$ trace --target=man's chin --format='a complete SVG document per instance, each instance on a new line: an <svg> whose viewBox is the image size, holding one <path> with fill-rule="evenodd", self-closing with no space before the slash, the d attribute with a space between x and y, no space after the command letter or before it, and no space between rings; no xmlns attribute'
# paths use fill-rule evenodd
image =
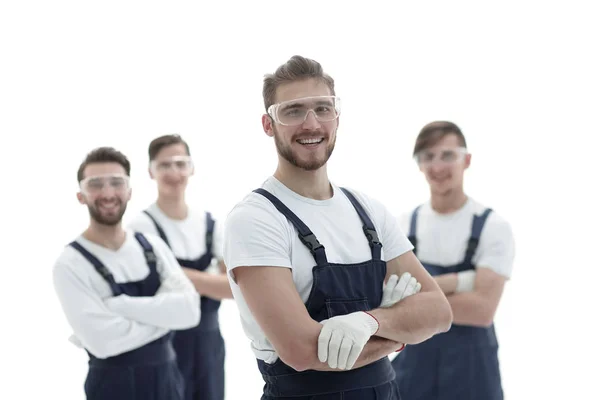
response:
<svg viewBox="0 0 600 400"><path fill-rule="evenodd" d="M96 219L96 222L102 225L109 226L114 226L118 225L121 221L121 218L117 219Z"/></svg>

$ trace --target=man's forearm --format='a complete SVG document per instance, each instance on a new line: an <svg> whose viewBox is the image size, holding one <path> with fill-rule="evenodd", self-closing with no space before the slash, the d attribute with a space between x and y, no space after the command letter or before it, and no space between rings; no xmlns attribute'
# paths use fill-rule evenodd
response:
<svg viewBox="0 0 600 400"><path fill-rule="evenodd" d="M453 322L457 324L484 327L491 326L495 312L495 307L486 298L486 297L477 292L465 292L449 295L447 298L452 308L453 316Z"/></svg>
<svg viewBox="0 0 600 400"><path fill-rule="evenodd" d="M225 299L229 299L233 297L228 279L225 274L213 274L188 268L181 268L193 284L197 291L202 295L218 300Z"/></svg>
<svg viewBox="0 0 600 400"><path fill-rule="evenodd" d="M379 329L375 335L401 343L412 344L420 343L439 333L445 332L450 328L452 321L452 311L449 303L443 293L437 291L420 293L408 297L388 308L378 308L369 313L379 321Z"/></svg>
<svg viewBox="0 0 600 400"><path fill-rule="evenodd" d="M187 292L175 293L158 293L154 296L148 296L134 297L126 295L122 295L106 299L104 303L107 308L115 313L136 321L146 324L158 327L172 329L186 329L197 325L200 319L200 309L198 306L198 294L191 290Z"/></svg>
<svg viewBox="0 0 600 400"><path fill-rule="evenodd" d="M436 282L444 293L446 295L453 294L456 290L458 283L458 274L454 273L447 273L449 274L444 274L436 276L434 278Z"/></svg>
<svg viewBox="0 0 600 400"><path fill-rule="evenodd" d="M385 357L402 347L402 344L391 340L376 336L372 336L364 347L360 355L352 369L356 369L368 365ZM316 363L311 369L322 371L344 371L336 368L330 368L327 363L328 362L322 363L317 358Z"/></svg>

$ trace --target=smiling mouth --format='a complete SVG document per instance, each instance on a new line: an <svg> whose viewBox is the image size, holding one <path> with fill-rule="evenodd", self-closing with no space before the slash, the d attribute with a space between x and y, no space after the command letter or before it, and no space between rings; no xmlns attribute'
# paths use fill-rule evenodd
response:
<svg viewBox="0 0 600 400"><path fill-rule="evenodd" d="M119 205L116 201L115 203L105 204L100 205L100 208L105 211L110 212L112 212L118 210L119 206Z"/></svg>
<svg viewBox="0 0 600 400"><path fill-rule="evenodd" d="M298 143L304 145L313 145L322 143L324 140L324 138L322 137L320 138L313 138L299 139L295 141Z"/></svg>

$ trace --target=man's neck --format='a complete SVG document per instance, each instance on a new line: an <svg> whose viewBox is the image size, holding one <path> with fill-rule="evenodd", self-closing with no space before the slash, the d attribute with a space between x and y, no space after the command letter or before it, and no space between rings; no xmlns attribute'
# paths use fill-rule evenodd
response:
<svg viewBox="0 0 600 400"><path fill-rule="evenodd" d="M319 200L327 200L333 196L333 190L329 181L327 173L326 164L317 170L313 171L307 171L287 163L280 162L276 171L273 176L292 191L304 197Z"/></svg>
<svg viewBox="0 0 600 400"><path fill-rule="evenodd" d="M86 239L103 247L113 250L117 250L122 246L126 239L126 232L123 230L121 222L115 225L105 225L92 221L89 227L83 232L82 236Z"/></svg>
<svg viewBox="0 0 600 400"><path fill-rule="evenodd" d="M167 198L159 196L156 202L159 209L168 217L175 220L184 220L188 215L188 207L185 201L185 197L183 196L175 198Z"/></svg>
<svg viewBox="0 0 600 400"><path fill-rule="evenodd" d="M460 209L467 202L468 198L464 192L462 188L458 189L452 190L443 194L437 194L431 193L431 206L433 210L441 214L446 214L451 213Z"/></svg>

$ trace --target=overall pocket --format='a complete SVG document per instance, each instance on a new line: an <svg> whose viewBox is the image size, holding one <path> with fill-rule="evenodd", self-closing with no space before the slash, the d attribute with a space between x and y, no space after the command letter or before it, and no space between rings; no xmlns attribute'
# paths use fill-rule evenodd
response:
<svg viewBox="0 0 600 400"><path fill-rule="evenodd" d="M367 298L361 298L357 299L326 299L327 318L331 318L340 315L344 315L359 311L368 311L370 310Z"/></svg>

